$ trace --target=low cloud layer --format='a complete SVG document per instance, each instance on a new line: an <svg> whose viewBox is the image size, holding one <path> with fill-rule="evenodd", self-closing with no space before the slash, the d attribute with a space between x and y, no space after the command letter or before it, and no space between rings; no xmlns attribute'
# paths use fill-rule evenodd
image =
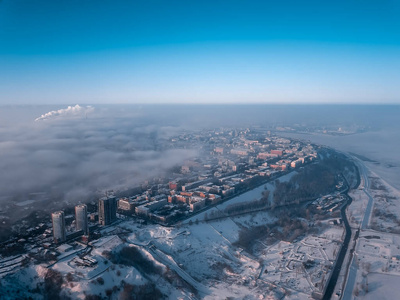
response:
<svg viewBox="0 0 400 300"><path fill-rule="evenodd" d="M198 154L195 149L178 149L170 148L165 140L185 130L196 130L206 127L228 126L243 127L259 125L306 124L361 124L392 128L398 126L399 107L339 107L293 106L218 106L130 105L90 106L76 105L65 108L33 106L27 107L0 107L0 210L10 202L30 199L30 193L45 192L50 202L59 202L66 201L73 203L84 201L96 192L108 189L120 190L136 186L144 180L159 175L163 175L170 168Z"/></svg>
<svg viewBox="0 0 400 300"><path fill-rule="evenodd" d="M90 196L97 192L109 189L120 190L136 186L144 180L159 175L163 175L170 168L196 155L196 151L189 149L174 149L167 147L165 140L180 128L167 126L148 121L146 117L138 117L137 113L132 116L115 111L111 115L108 109L100 110L88 118L74 118L91 108L78 105L44 114L36 120L48 120L44 122L32 122L27 126L15 126L0 130L0 198L0 206L15 200L24 200L29 199L31 193L46 192L51 202L67 201L73 203L84 201ZM69 118L63 116L74 116Z"/></svg>

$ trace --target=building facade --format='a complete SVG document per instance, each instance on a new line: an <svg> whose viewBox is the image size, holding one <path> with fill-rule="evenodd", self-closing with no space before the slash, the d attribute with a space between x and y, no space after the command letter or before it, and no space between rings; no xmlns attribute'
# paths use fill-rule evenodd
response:
<svg viewBox="0 0 400 300"><path fill-rule="evenodd" d="M53 234L54 242L57 243L61 243L65 241L66 241L65 219L65 216L63 211L58 211L53 213L52 214Z"/></svg>
<svg viewBox="0 0 400 300"><path fill-rule="evenodd" d="M110 197L106 197L99 199L98 207L99 223L99 224L103 225L107 225L111 224L116 221L116 216L117 204L116 197L112 196Z"/></svg>
<svg viewBox="0 0 400 300"><path fill-rule="evenodd" d="M88 222L87 206L84 204L79 205L75 206L75 211L76 229L78 230L82 230L84 235L89 235Z"/></svg>

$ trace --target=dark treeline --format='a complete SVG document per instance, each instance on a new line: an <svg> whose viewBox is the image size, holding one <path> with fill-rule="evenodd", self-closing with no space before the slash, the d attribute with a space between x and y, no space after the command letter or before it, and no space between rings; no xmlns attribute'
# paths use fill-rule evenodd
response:
<svg viewBox="0 0 400 300"><path fill-rule="evenodd" d="M356 166L343 155L328 149L323 149L319 151L320 161L317 163L309 165L299 170L297 174L292 177L289 182L281 182L278 180L275 181L276 188L274 192L274 205L279 206L294 203L298 203L322 196L334 192L339 176L344 176L352 187L356 185L358 180L358 174Z"/></svg>
<svg viewBox="0 0 400 300"><path fill-rule="evenodd" d="M121 264L135 267L137 269L144 274L156 274L161 275L163 272L161 267L155 265L153 261L149 260L145 255L143 255L141 251L135 247L126 246L122 248L119 252L114 252L110 253L110 257L111 261L115 264Z"/></svg>
<svg viewBox="0 0 400 300"><path fill-rule="evenodd" d="M239 236L238 240L235 244L241 247L250 253L254 252L253 248L256 242L260 240L263 240L270 244L278 240L292 242L297 238L305 234L317 233L322 227L320 222L318 222L314 225L310 227L309 224L311 220L315 219L313 215L311 215L309 209L295 205L292 207L284 207L274 210L275 216L278 219L274 223L256 226L248 228L242 228L239 232Z"/></svg>
<svg viewBox="0 0 400 300"><path fill-rule="evenodd" d="M263 196L261 199L252 201L233 204L230 205L225 208L224 212L229 215L244 211L249 210L259 209L264 207L268 207L268 201L269 191L265 191L263 192Z"/></svg>

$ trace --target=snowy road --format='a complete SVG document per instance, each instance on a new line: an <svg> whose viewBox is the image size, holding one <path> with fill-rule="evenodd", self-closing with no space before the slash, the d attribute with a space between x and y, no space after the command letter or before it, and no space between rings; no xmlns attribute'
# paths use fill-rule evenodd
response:
<svg viewBox="0 0 400 300"><path fill-rule="evenodd" d="M362 223L361 229L367 229L369 222L373 205L373 199L369 192L365 190L364 191L367 196L368 196L369 200L367 206Z"/></svg>
<svg viewBox="0 0 400 300"><path fill-rule="evenodd" d="M344 288L342 300L351 300L353 297L352 293L353 291L356 279L357 271L357 267L355 261L358 258L354 257L353 256L352 264L351 264L345 289Z"/></svg>
<svg viewBox="0 0 400 300"><path fill-rule="evenodd" d="M360 174L363 178L364 182L364 192L369 198L361 226L361 229L366 229L369 223L370 218L373 205L373 199L369 192L370 183L368 176L368 171L364 164L358 159L354 158L359 168ZM357 272L357 267L355 261L358 258L354 257L351 263L345 287L343 293L342 300L349 300L353 299L353 294L352 294L356 280Z"/></svg>
<svg viewBox="0 0 400 300"><path fill-rule="evenodd" d="M369 192L369 190L370 184L368 176L368 171L365 166L361 163L360 164L360 171L362 171L362 175L364 179L364 192L368 197L369 198L367 206L362 223L361 229L367 229L368 223L369 225L369 220L370 218L373 205L373 199Z"/></svg>

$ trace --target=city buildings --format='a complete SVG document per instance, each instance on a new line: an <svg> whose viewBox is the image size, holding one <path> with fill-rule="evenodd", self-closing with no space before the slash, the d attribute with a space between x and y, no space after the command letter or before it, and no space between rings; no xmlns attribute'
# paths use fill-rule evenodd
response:
<svg viewBox="0 0 400 300"><path fill-rule="evenodd" d="M135 206L134 201L130 199L125 197L126 198L120 198L118 201L118 209L125 211L130 211L134 210Z"/></svg>
<svg viewBox="0 0 400 300"><path fill-rule="evenodd" d="M53 234L54 242L56 243L60 243L65 241L66 239L65 220L64 212L62 211L58 211L53 213L52 214Z"/></svg>
<svg viewBox="0 0 400 300"><path fill-rule="evenodd" d="M98 208L99 220L99 224L103 225L107 225L111 224L116 221L116 216L117 204L116 197L114 196L109 196L111 197L106 197L99 199Z"/></svg>
<svg viewBox="0 0 400 300"><path fill-rule="evenodd" d="M285 172L296 169L316 158L316 152L313 145L271 135L266 136L264 131L246 129L234 134L231 129L205 131L201 133L186 133L174 139L172 147L185 147L189 145L198 145L198 140L202 141L199 151L200 156L184 162L165 177L154 178L142 184L136 193L118 199L110 195L98 200L98 220L97 215L92 213L90 218L92 222L98 221L101 225L109 225L116 221L116 213L118 208L119 213L129 217L135 214L141 217L159 222L174 222L193 212L201 210L208 206L228 199L248 189L268 181ZM77 205L75 209L76 225L77 233L87 235L88 229L87 208L83 205Z"/></svg>

